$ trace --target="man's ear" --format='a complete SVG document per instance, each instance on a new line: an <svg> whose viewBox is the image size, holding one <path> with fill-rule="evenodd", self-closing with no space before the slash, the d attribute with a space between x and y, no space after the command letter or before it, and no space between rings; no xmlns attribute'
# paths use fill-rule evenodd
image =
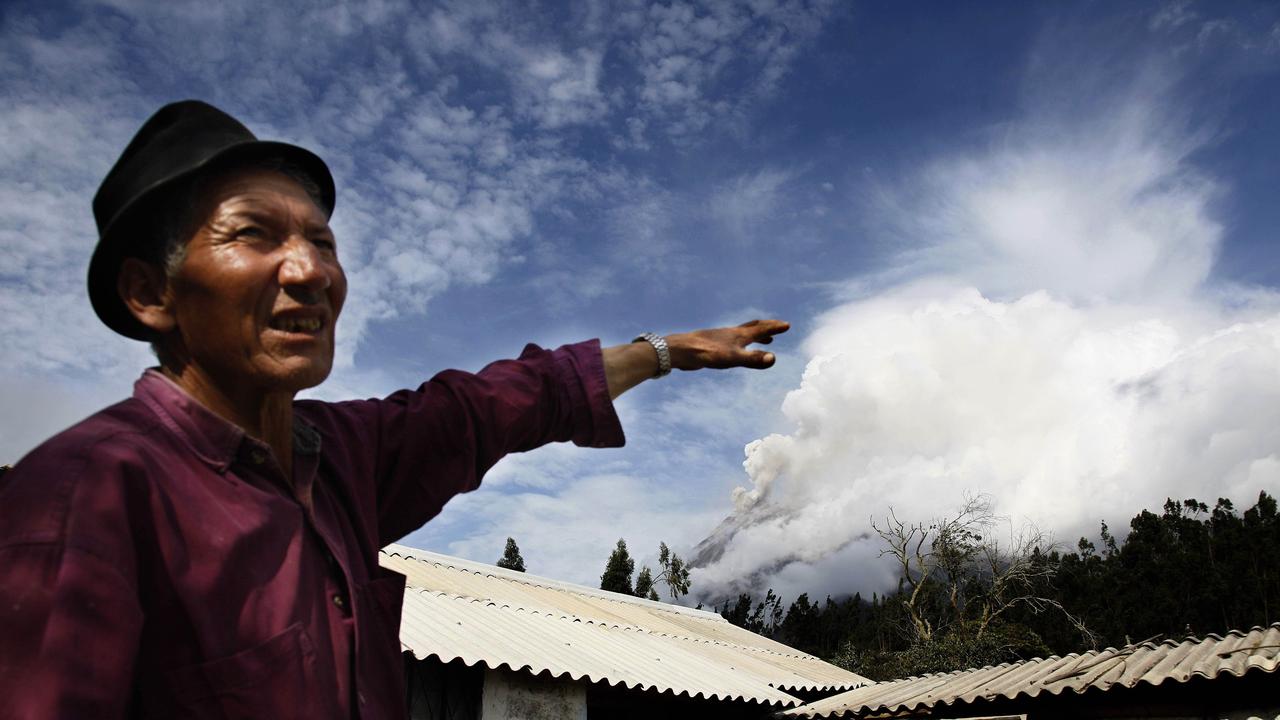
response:
<svg viewBox="0 0 1280 720"><path fill-rule="evenodd" d="M135 258L125 258L122 263L117 278L117 290L122 300L134 316L145 326L159 335L163 335L176 328L176 320L165 274L157 265Z"/></svg>

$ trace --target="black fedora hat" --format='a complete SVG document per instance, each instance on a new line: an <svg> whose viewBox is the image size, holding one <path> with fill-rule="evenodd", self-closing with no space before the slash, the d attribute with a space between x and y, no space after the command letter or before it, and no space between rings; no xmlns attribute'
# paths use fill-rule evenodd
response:
<svg viewBox="0 0 1280 720"><path fill-rule="evenodd" d="M117 293L117 276L123 259L142 254L154 240L140 231L146 215L154 210L151 204L179 183L203 171L268 157L279 158L307 173L319 190L322 209L331 216L335 201L335 185L327 165L314 153L290 144L260 140L239 121L219 109L201 101L189 100L165 105L144 123L102 182L92 203L100 238L89 266L88 287L91 302L100 319L110 328L129 338L151 340L153 334L134 317Z"/></svg>

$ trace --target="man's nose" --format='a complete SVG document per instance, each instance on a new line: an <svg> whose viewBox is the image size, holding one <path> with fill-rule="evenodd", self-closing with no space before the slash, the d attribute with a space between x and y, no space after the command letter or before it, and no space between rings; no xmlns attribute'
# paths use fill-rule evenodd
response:
<svg viewBox="0 0 1280 720"><path fill-rule="evenodd" d="M322 258L319 250L312 242L300 236L293 235L283 245L284 256L279 271L279 283L285 287L301 287L313 292L320 292L326 290L332 282L328 268Z"/></svg>

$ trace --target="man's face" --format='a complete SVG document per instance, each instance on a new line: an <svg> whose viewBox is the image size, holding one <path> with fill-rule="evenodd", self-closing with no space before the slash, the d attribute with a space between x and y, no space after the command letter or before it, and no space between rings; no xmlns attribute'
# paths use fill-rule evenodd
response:
<svg viewBox="0 0 1280 720"><path fill-rule="evenodd" d="M186 258L168 286L178 335L190 364L226 391L295 392L322 383L331 370L334 347L334 327L346 295L346 278L337 257L335 241L324 213L296 181L271 170L250 169L224 174L200 199L205 219L188 244Z"/></svg>

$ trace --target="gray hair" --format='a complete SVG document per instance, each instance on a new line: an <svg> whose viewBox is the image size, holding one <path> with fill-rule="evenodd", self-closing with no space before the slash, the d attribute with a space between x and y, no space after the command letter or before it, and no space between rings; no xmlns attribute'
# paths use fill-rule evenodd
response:
<svg viewBox="0 0 1280 720"><path fill-rule="evenodd" d="M254 169L275 171L297 182L320 208L325 205L320 187L312 177L299 166L279 156L268 156L250 161L206 169L165 192L152 203L152 218L146 231L147 241L139 258L159 267L167 280L172 280L181 268L186 259L189 242L205 218L200 216L202 208L200 199L215 180L234 170ZM156 337L151 342L152 351L165 366L171 358L163 346L163 337Z"/></svg>
<svg viewBox="0 0 1280 720"><path fill-rule="evenodd" d="M207 170L169 190L158 201L149 234L150 238L143 259L157 265L164 271L166 278L173 278L185 260L188 242L205 218L197 216L200 210L199 198L215 180L234 170L258 169L278 172L297 182L317 205L323 207L322 194L318 184L300 167L278 156L269 156L244 163Z"/></svg>

